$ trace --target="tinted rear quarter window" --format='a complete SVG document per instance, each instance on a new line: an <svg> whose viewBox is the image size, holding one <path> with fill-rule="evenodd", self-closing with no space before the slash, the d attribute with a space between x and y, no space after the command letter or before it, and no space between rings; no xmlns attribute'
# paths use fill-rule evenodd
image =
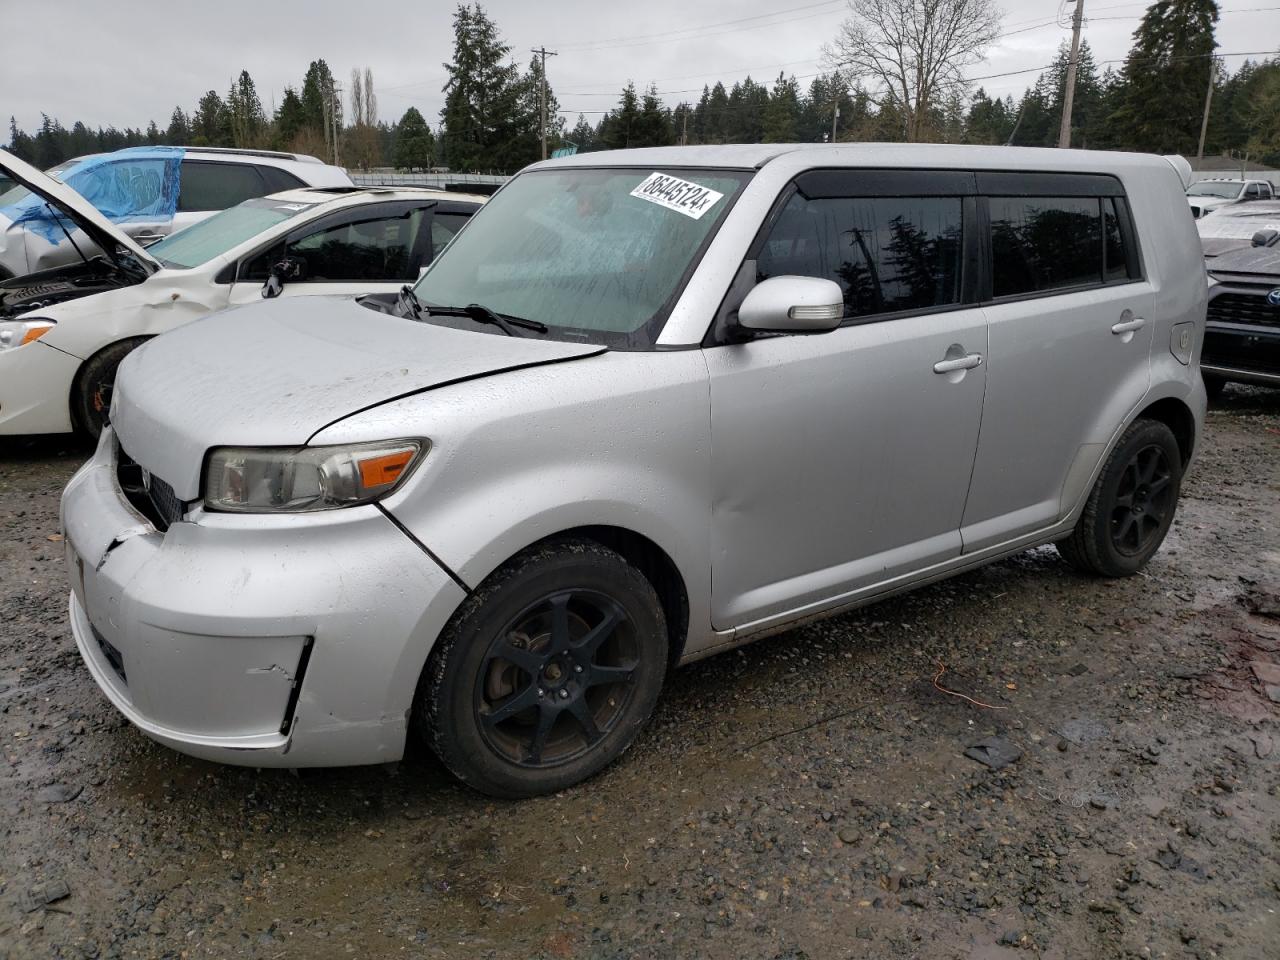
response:
<svg viewBox="0 0 1280 960"><path fill-rule="evenodd" d="M178 211L214 211L226 209L245 200L261 196L269 192L257 168L250 164L220 163L183 160L181 169Z"/></svg>
<svg viewBox="0 0 1280 960"><path fill-rule="evenodd" d="M827 197L809 200L798 192L790 198L766 238L757 257L757 281L784 275L814 276L834 280L844 292L845 316L853 318L960 303L962 240L962 199L958 197Z"/></svg>
<svg viewBox="0 0 1280 960"><path fill-rule="evenodd" d="M304 182L296 176L279 168L268 166L258 166L257 169L264 181L266 194L271 194L307 186Z"/></svg>
<svg viewBox="0 0 1280 960"><path fill-rule="evenodd" d="M1103 268L1103 249L1099 199L1087 197L992 197L989 202L991 231L993 295L997 298L1100 282Z"/></svg>

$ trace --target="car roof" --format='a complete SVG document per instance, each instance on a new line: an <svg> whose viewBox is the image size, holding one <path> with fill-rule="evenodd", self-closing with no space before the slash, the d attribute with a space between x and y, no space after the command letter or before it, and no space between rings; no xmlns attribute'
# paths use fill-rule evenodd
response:
<svg viewBox="0 0 1280 960"><path fill-rule="evenodd" d="M301 187L268 195L268 199L288 203L327 204L335 208L387 201L414 201L431 200L439 202L459 201L464 203L483 204L488 198L480 195L414 187Z"/></svg>
<svg viewBox="0 0 1280 960"><path fill-rule="evenodd" d="M925 167L1088 172L1109 172L1118 168L1136 168L1168 165L1167 159L1152 154L1018 147L904 143L792 143L788 144L736 144L705 146L661 147L581 153L569 157L539 162L526 169L555 169L577 167L669 167L757 169L782 155L820 165L859 167L881 165L897 167Z"/></svg>

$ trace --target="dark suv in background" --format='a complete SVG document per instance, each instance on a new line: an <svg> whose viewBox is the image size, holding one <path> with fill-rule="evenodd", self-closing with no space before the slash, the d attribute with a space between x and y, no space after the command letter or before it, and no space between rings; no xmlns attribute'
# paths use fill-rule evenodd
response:
<svg viewBox="0 0 1280 960"><path fill-rule="evenodd" d="M1228 381L1280 387L1280 229L1258 230L1250 244L1217 255L1207 260L1210 279L1206 332L1200 367L1210 396L1218 394Z"/></svg>

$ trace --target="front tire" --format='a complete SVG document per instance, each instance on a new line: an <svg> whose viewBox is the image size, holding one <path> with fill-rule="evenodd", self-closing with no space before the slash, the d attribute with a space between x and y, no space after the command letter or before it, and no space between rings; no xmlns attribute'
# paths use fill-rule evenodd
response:
<svg viewBox="0 0 1280 960"><path fill-rule="evenodd" d="M1128 427L1109 456L1072 534L1055 545L1065 561L1082 572L1105 577L1122 577L1136 574L1160 548L1174 517L1183 471L1181 455L1174 435L1166 424L1141 418Z"/></svg>
<svg viewBox="0 0 1280 960"><path fill-rule="evenodd" d="M514 799L558 791L590 777L610 763L631 744L654 708L666 671L669 647L663 609L650 581L615 552L588 540L565 540L527 550L499 569L464 603L440 637L420 681L414 707L414 725L445 765L462 781L489 795Z"/></svg>
<svg viewBox="0 0 1280 960"><path fill-rule="evenodd" d="M71 398L71 411L73 423L77 429L96 440L107 422L115 379L120 364L125 357L149 338L141 337L118 341L102 349L87 360L78 372Z"/></svg>

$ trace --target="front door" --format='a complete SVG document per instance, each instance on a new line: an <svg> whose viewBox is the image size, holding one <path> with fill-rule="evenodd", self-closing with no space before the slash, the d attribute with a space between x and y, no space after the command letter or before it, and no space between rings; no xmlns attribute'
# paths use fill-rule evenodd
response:
<svg viewBox="0 0 1280 960"><path fill-rule="evenodd" d="M1116 429L1140 402L1148 387L1154 304L1153 286L1144 277L1125 201L1114 178L1055 174L988 176L992 301L986 309L990 325L989 370L981 436L963 528L965 552L981 550L1051 526L1073 509ZM1024 195L1000 196L1017 190L1026 182Z"/></svg>
<svg viewBox="0 0 1280 960"><path fill-rule="evenodd" d="M706 349L712 408L713 568L713 623L718 630L748 625L828 605L836 598L960 555L959 529L979 433L986 374L986 319L971 293L966 244L976 204L955 177L941 176L933 195L887 196L905 185L871 180L853 171L816 180L805 175L754 252L756 280L781 275L821 276L838 282L845 292L846 324L827 335L765 337ZM912 174L909 189L928 191L930 174Z"/></svg>

